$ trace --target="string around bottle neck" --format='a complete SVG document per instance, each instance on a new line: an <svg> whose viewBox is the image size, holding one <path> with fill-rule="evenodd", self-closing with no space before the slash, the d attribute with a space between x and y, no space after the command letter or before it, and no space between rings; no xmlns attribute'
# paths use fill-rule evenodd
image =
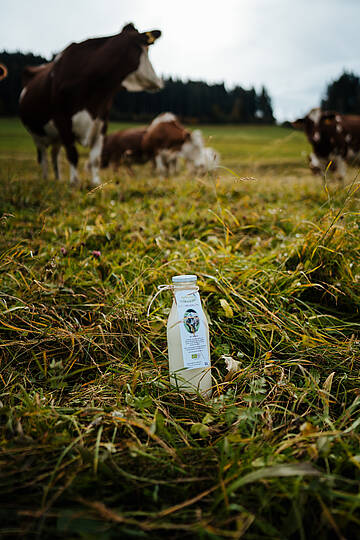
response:
<svg viewBox="0 0 360 540"><path fill-rule="evenodd" d="M175 301L176 303L176 298L174 294L174 289L187 288L185 287L181 287L180 283L175 285L173 284L163 284L158 286L158 290L152 298L148 307L147 312L147 317L149 317L151 307L153 303L159 294L167 290L171 290L174 296ZM192 289L190 293L189 291L189 295L199 291L199 286L195 285L196 286L192 286Z"/></svg>

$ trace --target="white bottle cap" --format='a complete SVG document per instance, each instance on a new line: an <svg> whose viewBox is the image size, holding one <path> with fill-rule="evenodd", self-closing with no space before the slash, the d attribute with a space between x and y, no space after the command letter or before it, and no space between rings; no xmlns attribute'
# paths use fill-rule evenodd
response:
<svg viewBox="0 0 360 540"><path fill-rule="evenodd" d="M197 276L195 275L177 275L172 277L172 282L175 284L194 283L197 281Z"/></svg>

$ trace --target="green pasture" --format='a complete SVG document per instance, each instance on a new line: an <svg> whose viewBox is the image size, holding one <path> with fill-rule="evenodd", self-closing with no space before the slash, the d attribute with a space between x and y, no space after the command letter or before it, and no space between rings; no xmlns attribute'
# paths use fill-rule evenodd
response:
<svg viewBox="0 0 360 540"><path fill-rule="evenodd" d="M276 126L201 126L206 142L221 154L221 166L211 174L196 177L184 169L176 176L158 179L150 164L135 166L133 175L126 169L101 171L102 186L89 188L84 168L87 151L80 149L81 187L72 189L67 180L68 167L62 156L62 181L41 179L32 140L16 118L0 120L0 538L89 539L147 538L308 540L357 539L360 528L360 256L358 170L350 166L343 184L330 176L312 177L307 166L308 143L302 133ZM157 296L148 318L146 310L159 285L170 283L173 274L197 273L203 302L209 317L214 386L212 399L182 395L168 383L166 322L172 300L169 291ZM233 374L226 371L224 354L239 362ZM110 131L129 126L111 123Z"/></svg>
<svg viewBox="0 0 360 540"><path fill-rule="evenodd" d="M270 126L261 127L255 126L207 126L200 126L208 145L214 146L221 154L223 159L227 166L248 165L255 162L263 161L274 166L285 165L303 166L305 162L303 153L307 153L310 148L303 134L292 129ZM20 120L12 118L0 118L0 138L1 160L6 156L18 156L20 152L30 152L33 148L33 142ZM134 124L112 122L109 127L109 132L134 126ZM198 126L186 126L191 130Z"/></svg>

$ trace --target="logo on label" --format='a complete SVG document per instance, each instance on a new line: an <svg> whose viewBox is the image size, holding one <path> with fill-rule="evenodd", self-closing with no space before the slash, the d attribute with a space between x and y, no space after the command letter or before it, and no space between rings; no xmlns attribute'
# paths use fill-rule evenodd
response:
<svg viewBox="0 0 360 540"><path fill-rule="evenodd" d="M188 332L194 334L198 331L200 324L200 320L198 315L196 311L192 309L188 309L184 314L183 322L185 327Z"/></svg>

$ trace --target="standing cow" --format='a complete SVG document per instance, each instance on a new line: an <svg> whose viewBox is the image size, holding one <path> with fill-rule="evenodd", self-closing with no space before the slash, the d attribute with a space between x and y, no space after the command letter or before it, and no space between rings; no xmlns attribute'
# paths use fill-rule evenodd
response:
<svg viewBox="0 0 360 540"><path fill-rule="evenodd" d="M80 43L72 43L51 62L42 66L27 68L24 73L24 86L20 96L20 118L33 137L38 153L38 160L42 167L42 174L46 179L48 172L47 147L52 146L52 158L55 175L59 179L58 156L61 145L65 147L67 158L70 164L70 182L75 185L78 181L77 168L78 158L75 142L79 142L84 146L90 147L89 165L92 175L92 184L97 185L101 182L98 173L103 139L107 126L108 116L113 99L118 90L123 87L130 91L157 90L163 88L163 82L157 76L148 57L148 48L162 33L156 29L150 32L139 33L132 24L127 24L120 33L114 36L90 39Z"/></svg>
<svg viewBox="0 0 360 540"><path fill-rule="evenodd" d="M335 171L337 176L341 179L345 178L346 170L346 163L352 160L360 150L360 116L352 115L343 115L333 111L324 111L319 108L315 108L310 111L310 113L303 118L299 119L292 123L293 127L304 129L306 135L312 147L313 151L309 157L309 163L311 171L315 174L320 174L324 172L331 161L330 170Z"/></svg>
<svg viewBox="0 0 360 540"><path fill-rule="evenodd" d="M147 129L143 137L141 145L144 154L150 157L154 162L156 171L161 175L166 175L176 172L178 167L178 159L180 151L184 143L190 139L191 135L189 131L185 129L173 113L166 112L159 115L155 118Z"/></svg>

